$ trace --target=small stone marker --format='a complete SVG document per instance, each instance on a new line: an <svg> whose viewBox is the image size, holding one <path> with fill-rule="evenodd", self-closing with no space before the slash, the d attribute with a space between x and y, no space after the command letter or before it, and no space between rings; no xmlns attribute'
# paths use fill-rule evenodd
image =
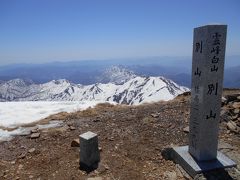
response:
<svg viewBox="0 0 240 180"><path fill-rule="evenodd" d="M218 134L220 117L221 99L222 95L223 77L225 52L227 27L226 25L208 25L200 27L194 29L193 53L192 70L191 104L189 141L189 147L187 146L174 148L175 155L174 159L178 163L192 176L194 176L198 173L208 170L219 168L231 167L236 165L234 162L221 153L217 151L218 141Z"/></svg>
<svg viewBox="0 0 240 180"><path fill-rule="evenodd" d="M80 169L84 170L88 172L93 170L97 168L98 167L98 163L100 160L100 153L98 147L98 135L94 133L89 131L85 133L80 135Z"/></svg>

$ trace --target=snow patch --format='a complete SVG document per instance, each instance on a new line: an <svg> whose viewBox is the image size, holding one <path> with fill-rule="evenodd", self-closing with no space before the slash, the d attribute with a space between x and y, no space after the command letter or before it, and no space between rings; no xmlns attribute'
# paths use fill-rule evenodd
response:
<svg viewBox="0 0 240 180"><path fill-rule="evenodd" d="M102 103L99 101L44 101L25 101L23 102L0 102L0 126L11 128L14 128L20 125L25 124L31 123L45 118L53 114L55 114L61 112L73 112L75 111L87 109L88 107L92 107L99 103Z"/></svg>
<svg viewBox="0 0 240 180"><path fill-rule="evenodd" d="M98 101L86 101L82 102L78 101L66 101L54 102L48 101L50 102L36 101L32 102L26 101L28 102L0 102L0 126L7 128L18 128L11 131L0 129L0 141L4 141L11 140L13 136L20 135L25 135L29 134L31 130L35 128L42 129L56 127L61 125L61 121L50 121L49 124L43 125L37 125L34 127L21 127L21 125L36 122L49 116L50 115L55 114L61 112L74 112L80 110L84 110L90 107L93 107L98 104L104 102Z"/></svg>
<svg viewBox="0 0 240 180"><path fill-rule="evenodd" d="M16 129L11 131L0 129L0 142L3 141L7 141L11 140L14 136L20 135L24 136L25 135L29 135L31 132L31 130L36 129L46 129L50 128L59 127L63 125L62 121L50 121L49 124L39 125L38 125L31 127L19 127Z"/></svg>

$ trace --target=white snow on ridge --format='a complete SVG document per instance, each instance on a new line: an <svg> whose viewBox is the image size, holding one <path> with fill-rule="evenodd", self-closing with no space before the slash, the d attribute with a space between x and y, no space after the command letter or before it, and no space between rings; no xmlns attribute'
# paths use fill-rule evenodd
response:
<svg viewBox="0 0 240 180"><path fill-rule="evenodd" d="M50 81L50 82L38 85L39 84L27 84L19 80L12 81L4 83L0 85L0 101L108 101L112 101L121 104L136 105L148 102L156 102L162 100L169 100L184 92L190 89L178 85L172 81L163 77L144 77L136 76L122 84L107 83L107 84L98 83L84 86L82 85L71 83L65 79L57 80Z"/></svg>

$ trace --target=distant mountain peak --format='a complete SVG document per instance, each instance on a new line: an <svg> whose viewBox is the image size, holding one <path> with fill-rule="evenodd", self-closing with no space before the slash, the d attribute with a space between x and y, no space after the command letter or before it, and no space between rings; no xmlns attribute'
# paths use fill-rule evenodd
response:
<svg viewBox="0 0 240 180"><path fill-rule="evenodd" d="M101 75L99 76L98 81L98 82L107 83L111 82L115 84L122 84L131 79L135 77L137 77L136 76L133 71L129 70L123 66L121 65L113 65L103 71Z"/></svg>
<svg viewBox="0 0 240 180"><path fill-rule="evenodd" d="M69 83L70 85L70 81L69 81L65 79L57 79L59 80L55 80L49 81L55 84Z"/></svg>
<svg viewBox="0 0 240 180"><path fill-rule="evenodd" d="M23 79L17 78L15 79L14 79L7 81L8 84L13 85L20 86L24 86L34 84L32 80L28 79Z"/></svg>

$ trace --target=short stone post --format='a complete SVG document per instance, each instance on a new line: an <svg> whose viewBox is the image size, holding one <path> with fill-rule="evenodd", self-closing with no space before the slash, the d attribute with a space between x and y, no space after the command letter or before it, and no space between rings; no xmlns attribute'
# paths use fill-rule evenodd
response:
<svg viewBox="0 0 240 180"><path fill-rule="evenodd" d="M192 76L191 99L190 125L189 140L189 146L180 147L174 148L175 156L175 161L181 165L191 176L195 176L198 173L219 168L231 167L236 165L233 161L221 153L217 151L218 141L218 135L221 103L223 80L224 65L226 41L227 27L226 25L208 25L200 27L194 29L193 53L192 66Z"/></svg>
<svg viewBox="0 0 240 180"><path fill-rule="evenodd" d="M80 160L79 165L80 163L80 169L89 172L97 168L100 160L100 153L98 147L98 135L94 133L89 131L85 133L84 133L79 136L80 138Z"/></svg>

